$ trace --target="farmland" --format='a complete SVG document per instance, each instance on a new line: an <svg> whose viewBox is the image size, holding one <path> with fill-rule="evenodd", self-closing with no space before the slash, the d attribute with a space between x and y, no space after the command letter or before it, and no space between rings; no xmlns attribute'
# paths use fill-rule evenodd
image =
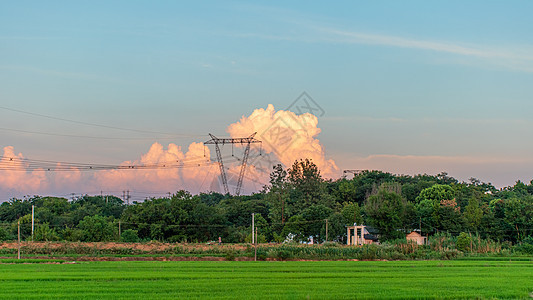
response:
<svg viewBox="0 0 533 300"><path fill-rule="evenodd" d="M51 261L44 263L10 264L15 260L4 260L0 267L0 290L3 298L147 298L274 298L311 299L420 297L443 298L527 298L533 291L533 260L526 258L518 259L494 258L490 260L418 261L268 261L254 262L232 261L208 262L203 261L167 262L151 262L139 261L62 263Z"/></svg>

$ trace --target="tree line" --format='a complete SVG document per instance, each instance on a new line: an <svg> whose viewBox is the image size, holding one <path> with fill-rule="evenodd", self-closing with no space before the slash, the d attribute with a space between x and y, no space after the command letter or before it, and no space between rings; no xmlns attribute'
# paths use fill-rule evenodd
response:
<svg viewBox="0 0 533 300"><path fill-rule="evenodd" d="M331 241L346 242L346 225L363 224L373 227L382 241L404 238L406 233L417 230L428 236L445 232L457 236L461 233L476 234L483 238L503 242L517 243L533 236L533 180L528 184L518 181L515 185L500 189L471 177L468 182L461 182L445 173L434 175L399 175L378 171L363 171L351 179L325 180L312 160L297 160L289 169L277 164L271 172L269 184L260 191L251 195L235 196L213 192L194 195L182 190L167 197L153 198L127 206L120 198L113 196L81 196L70 201L66 198L37 196L21 199L14 198L0 205L0 240L15 240L17 235L17 223L21 224L21 235L24 240L49 241L59 240L74 241L118 241L133 242L155 240L169 242L203 242L221 239L225 242L234 243L251 241L251 214L254 213L259 242L307 241L312 237L315 242ZM35 207L35 231L31 236L31 206Z"/></svg>

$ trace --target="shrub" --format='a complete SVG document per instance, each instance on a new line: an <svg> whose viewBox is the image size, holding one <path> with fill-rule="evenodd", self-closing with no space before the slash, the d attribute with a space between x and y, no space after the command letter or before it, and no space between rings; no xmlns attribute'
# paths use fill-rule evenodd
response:
<svg viewBox="0 0 533 300"><path fill-rule="evenodd" d="M472 239L467 233L463 232L462 231L458 237L457 236L456 246L457 250L464 251L469 251L473 250L471 248Z"/></svg>
<svg viewBox="0 0 533 300"><path fill-rule="evenodd" d="M236 252L232 250L228 251L227 251L225 255L225 260L228 261L234 261L236 258Z"/></svg>
<svg viewBox="0 0 533 300"><path fill-rule="evenodd" d="M35 231L34 238L35 241L55 241L59 240L59 237L56 232L55 229L51 229L47 223L40 225L38 225Z"/></svg>
<svg viewBox="0 0 533 300"><path fill-rule="evenodd" d="M83 232L83 241L93 242L106 241L111 240L115 234L114 228L112 224L103 216L96 215L94 216L88 216L84 217L84 219L80 221L78 226Z"/></svg>
<svg viewBox="0 0 533 300"><path fill-rule="evenodd" d="M454 248L454 243L453 239L449 233L438 233L430 237L429 243L432 250L437 251L442 251L442 250Z"/></svg>
<svg viewBox="0 0 533 300"><path fill-rule="evenodd" d="M69 228L67 228L63 230L62 235L64 240L72 242L78 242L82 240L83 236L83 231L79 229Z"/></svg>
<svg viewBox="0 0 533 300"><path fill-rule="evenodd" d="M332 242L328 241L328 242L323 243L323 247L340 247L340 244L336 242Z"/></svg>
<svg viewBox="0 0 533 300"><path fill-rule="evenodd" d="M121 233L120 241L122 242L133 243L139 242L138 232L137 230L129 229Z"/></svg>
<svg viewBox="0 0 533 300"><path fill-rule="evenodd" d="M530 237L525 238L521 243L513 247L513 249L515 252L519 252L524 254L533 255L533 237L530 236Z"/></svg>
<svg viewBox="0 0 533 300"><path fill-rule="evenodd" d="M5 241L13 239L13 237L11 235L4 227L0 226L0 241Z"/></svg>
<svg viewBox="0 0 533 300"><path fill-rule="evenodd" d="M284 247L278 247L270 249L267 253L267 256L278 260L286 260L292 258L295 254L296 247L290 247L293 249L289 249Z"/></svg>
<svg viewBox="0 0 533 300"><path fill-rule="evenodd" d="M363 245L362 248L361 259L368 260L372 260L380 258L378 254L378 246L373 244L369 244L371 245Z"/></svg>
<svg viewBox="0 0 533 300"><path fill-rule="evenodd" d="M441 252L441 256L440 259L445 259L447 260L454 259L460 256L461 254L458 250L454 249L448 249L450 250L445 250Z"/></svg>

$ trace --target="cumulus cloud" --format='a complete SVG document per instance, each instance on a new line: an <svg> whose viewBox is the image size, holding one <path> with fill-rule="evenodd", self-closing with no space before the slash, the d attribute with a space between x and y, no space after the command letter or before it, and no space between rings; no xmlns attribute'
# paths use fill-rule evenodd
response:
<svg viewBox="0 0 533 300"><path fill-rule="evenodd" d="M27 164L24 163L24 156L20 153L16 154L13 146L8 146L3 149L4 153L0 161L2 165L8 167L4 170L0 171L0 187L2 190L15 191L20 191L24 190L30 193L44 189L46 189L49 183L46 175L44 169L36 169L32 171L26 171Z"/></svg>
<svg viewBox="0 0 533 300"><path fill-rule="evenodd" d="M67 167L57 163L56 167L67 171L54 172L52 167L50 172L43 169L29 169L25 164L19 164L12 168L0 171L0 192L21 195L56 193L66 194L76 190L85 193L95 193L103 191L141 190L145 191L172 192L183 189L196 193L213 190L223 192L219 177L220 171L215 157L211 158L210 149L200 142L190 144L185 151L181 146L171 143L166 148L158 142L152 144L148 151L137 159L121 162L121 168L83 173L74 167ZM258 145L254 145L250 156L243 187L244 194L259 190L267 183L272 166L276 163L282 163L287 169L295 160L309 158L317 165L325 177L338 177L338 168L333 160L326 158L324 148L316 137L320 132L317 117L309 113L298 115L290 111L276 110L271 104L265 109L256 109L248 116L244 116L238 121L228 126L227 131L231 137L246 137L257 132L256 138L262 141L262 155L259 155ZM244 149L242 145L235 145L236 154L224 161L231 193L234 192L241 166L241 157ZM24 159L21 153L16 154L12 146L4 148L3 163L12 158ZM142 168L149 166L158 166L153 168Z"/></svg>
<svg viewBox="0 0 533 300"><path fill-rule="evenodd" d="M277 159L286 167L290 167L295 160L309 158L318 166L324 176L329 177L335 177L338 172L338 168L333 160L326 158L324 147L316 137L321 131L318 125L318 120L316 116L308 113L298 115L293 112L281 110L276 111L273 105L269 105L266 109L257 109L248 117L244 116L237 122L230 125L227 130L232 137L242 137L250 135L252 133L257 132L257 138L262 141L262 146L266 154L274 154Z"/></svg>
<svg viewBox="0 0 533 300"><path fill-rule="evenodd" d="M187 151L183 152L180 146L173 144L169 144L166 150L160 143L154 143L146 154L143 154L139 160L122 162L121 166L160 166L157 168L149 169L119 169L99 171L94 174L95 185L100 187L105 190L110 190L118 188L149 190L155 190L169 192L184 189L197 192L198 188L197 181L206 173L206 169L212 167L206 163L210 154L209 149L201 143L194 143L190 144Z"/></svg>

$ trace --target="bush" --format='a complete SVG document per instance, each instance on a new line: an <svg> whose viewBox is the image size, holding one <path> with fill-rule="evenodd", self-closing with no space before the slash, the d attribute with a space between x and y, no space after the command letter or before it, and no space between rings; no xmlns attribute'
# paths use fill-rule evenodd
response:
<svg viewBox="0 0 533 300"><path fill-rule="evenodd" d="M461 254L458 250L452 249L448 250L445 250L440 253L441 255L440 259L445 259L447 260L454 259L460 256Z"/></svg>
<svg viewBox="0 0 533 300"><path fill-rule="evenodd" d="M227 252L226 252L225 256L225 260L228 261L234 261L236 258L236 251L232 250L231 250Z"/></svg>
<svg viewBox="0 0 533 300"><path fill-rule="evenodd" d="M323 247L338 247L342 246L340 244L336 242L332 242L328 241L328 242L323 243Z"/></svg>
<svg viewBox="0 0 533 300"><path fill-rule="evenodd" d="M82 240L83 236L83 231L79 229L69 228L67 228L63 230L62 235L64 240L72 242L78 242Z"/></svg>
<svg viewBox="0 0 533 300"><path fill-rule="evenodd" d="M275 247L277 248L272 248L267 252L267 256L278 260L285 260L289 259L293 257L295 253L296 247L293 248L295 249L290 249L283 247Z"/></svg>
<svg viewBox="0 0 533 300"><path fill-rule="evenodd" d="M362 248L361 259L366 260L372 260L381 258L378 254L378 246L373 244L368 244L370 245L363 245Z"/></svg>
<svg viewBox="0 0 533 300"><path fill-rule="evenodd" d="M457 236L456 246L457 250L463 251L463 252L472 250L471 247L472 239L467 233L463 232L462 231L458 237Z"/></svg>
<svg viewBox="0 0 533 300"><path fill-rule="evenodd" d="M447 249L455 248L452 246L454 246L453 239L450 234L445 232L441 232L436 234L431 237L430 236L429 242L431 249L438 252Z"/></svg>
<svg viewBox="0 0 533 300"><path fill-rule="evenodd" d="M91 242L95 242L106 241L112 240L116 233L112 224L103 216L96 215L94 216L86 216L83 220L79 222L79 227L83 232L83 241Z"/></svg>
<svg viewBox="0 0 533 300"><path fill-rule="evenodd" d="M59 237L56 232L55 229L51 229L48 224L44 223L46 224L38 225L35 231L34 241L55 241L59 240Z"/></svg>
<svg viewBox="0 0 533 300"><path fill-rule="evenodd" d="M519 244L513 247L513 250L516 252L522 253L524 254L533 255L533 237L530 236L525 239Z"/></svg>
<svg viewBox="0 0 533 300"><path fill-rule="evenodd" d="M133 243L139 242L138 232L137 230L129 229L121 233L120 241L122 242Z"/></svg>
<svg viewBox="0 0 533 300"><path fill-rule="evenodd" d="M13 238L9 232L3 227L0 226L0 241L3 241L12 240Z"/></svg>

